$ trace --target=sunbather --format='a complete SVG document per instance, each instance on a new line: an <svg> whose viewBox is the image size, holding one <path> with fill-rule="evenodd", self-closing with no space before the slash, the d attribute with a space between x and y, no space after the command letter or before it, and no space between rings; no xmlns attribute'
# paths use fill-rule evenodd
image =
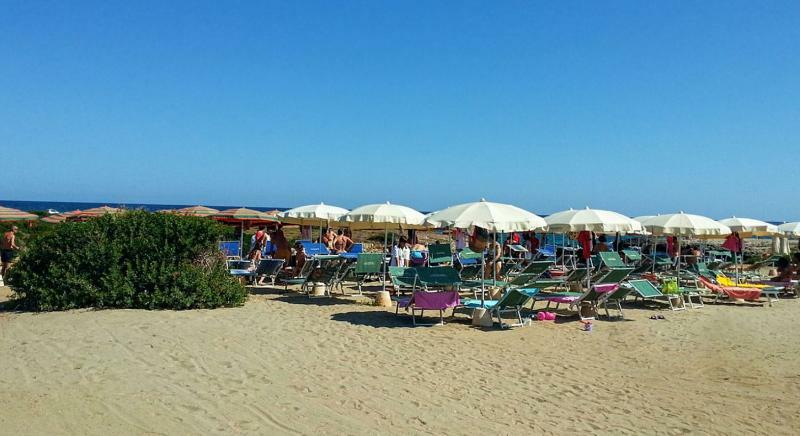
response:
<svg viewBox="0 0 800 436"><path fill-rule="evenodd" d="M354 242L348 237L344 233L342 229L339 229L337 233L336 237L333 243L333 248L332 252L335 254L340 253L346 253L352 246Z"/></svg>
<svg viewBox="0 0 800 436"><path fill-rule="evenodd" d="M303 244L297 241L295 244L296 255L295 253L295 264L292 276L297 277L302 270L307 258L304 248Z"/></svg>

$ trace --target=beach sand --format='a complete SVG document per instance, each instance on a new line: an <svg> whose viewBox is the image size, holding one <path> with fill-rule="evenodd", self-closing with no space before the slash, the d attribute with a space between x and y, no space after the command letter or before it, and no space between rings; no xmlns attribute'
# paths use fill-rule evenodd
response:
<svg viewBox="0 0 800 436"><path fill-rule="evenodd" d="M347 299L313 300L294 294L282 296L269 292L252 296L243 308L193 311L87 310L52 313L0 313L0 433L7 434L447 434L593 433L672 434L701 430L710 434L736 433L793 434L800 426L800 341L796 340L798 300L782 300L770 308L741 305L712 305L686 312L659 311L666 320L650 320L653 309L628 309L626 322L597 321L593 332L581 332L579 322L537 323L525 328L481 330L470 326L465 316L442 327L411 327L409 318Z"/></svg>

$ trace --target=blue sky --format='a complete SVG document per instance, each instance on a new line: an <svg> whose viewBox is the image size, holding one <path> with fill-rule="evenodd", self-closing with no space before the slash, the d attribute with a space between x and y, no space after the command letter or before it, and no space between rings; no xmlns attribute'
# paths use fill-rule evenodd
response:
<svg viewBox="0 0 800 436"><path fill-rule="evenodd" d="M800 5L797 1L417 2L406 1L288 2L147 1L125 2L1 1L0 11L0 157L3 167L0 199L291 206L322 201L347 207L388 200L427 211L480 198L512 203L541 214L586 205L636 215L682 210L717 217L735 215L774 220L800 220L797 192L800 124Z"/></svg>

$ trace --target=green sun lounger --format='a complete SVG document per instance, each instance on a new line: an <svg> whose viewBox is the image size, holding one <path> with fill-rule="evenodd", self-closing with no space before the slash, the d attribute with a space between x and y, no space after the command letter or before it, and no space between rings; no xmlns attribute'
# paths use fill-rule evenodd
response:
<svg viewBox="0 0 800 436"><path fill-rule="evenodd" d="M658 300L665 301L670 305L670 309L674 311L686 309L682 295L678 294L664 294L648 280L641 279L637 280L630 280L626 283L631 287L633 292L638 296L646 300Z"/></svg>
<svg viewBox="0 0 800 436"><path fill-rule="evenodd" d="M450 244L430 244L428 247L429 256L428 263L431 267L438 264L451 264L453 261L451 246Z"/></svg>
<svg viewBox="0 0 800 436"><path fill-rule="evenodd" d="M403 267L389 266L389 274L392 285L396 293L403 293L407 290L412 292L416 290L418 282L418 279L416 269L411 267Z"/></svg>
<svg viewBox="0 0 800 436"><path fill-rule="evenodd" d="M621 268L627 268L628 266L623 260L617 252L601 252L597 254L599 255L601 267L612 269Z"/></svg>
<svg viewBox="0 0 800 436"><path fill-rule="evenodd" d="M462 282L458 272L456 269L450 266L440 266L436 267L426 267L416 268L417 281L424 289L435 288L455 287L457 291L460 287Z"/></svg>
<svg viewBox="0 0 800 436"><path fill-rule="evenodd" d="M472 309L484 308L490 311L493 317L496 317L498 325L502 328L523 326L524 324L521 313L522 307L530 300L530 296L516 289L512 289L507 292L498 300L485 300L481 306L481 301L477 299L472 299L462 300L461 308ZM502 313L515 313L518 322L511 324L504 324L502 320Z"/></svg>

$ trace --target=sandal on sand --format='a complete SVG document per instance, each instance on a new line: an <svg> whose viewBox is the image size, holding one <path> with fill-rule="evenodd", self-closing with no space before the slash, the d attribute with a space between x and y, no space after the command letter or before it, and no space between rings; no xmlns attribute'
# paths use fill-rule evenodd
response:
<svg viewBox="0 0 800 436"><path fill-rule="evenodd" d="M658 319L656 315L652 315L649 319L653 320L657 320Z"/></svg>
<svg viewBox="0 0 800 436"><path fill-rule="evenodd" d="M658 314L657 319L661 320L665 320L665 317L663 315L659 315Z"/></svg>

